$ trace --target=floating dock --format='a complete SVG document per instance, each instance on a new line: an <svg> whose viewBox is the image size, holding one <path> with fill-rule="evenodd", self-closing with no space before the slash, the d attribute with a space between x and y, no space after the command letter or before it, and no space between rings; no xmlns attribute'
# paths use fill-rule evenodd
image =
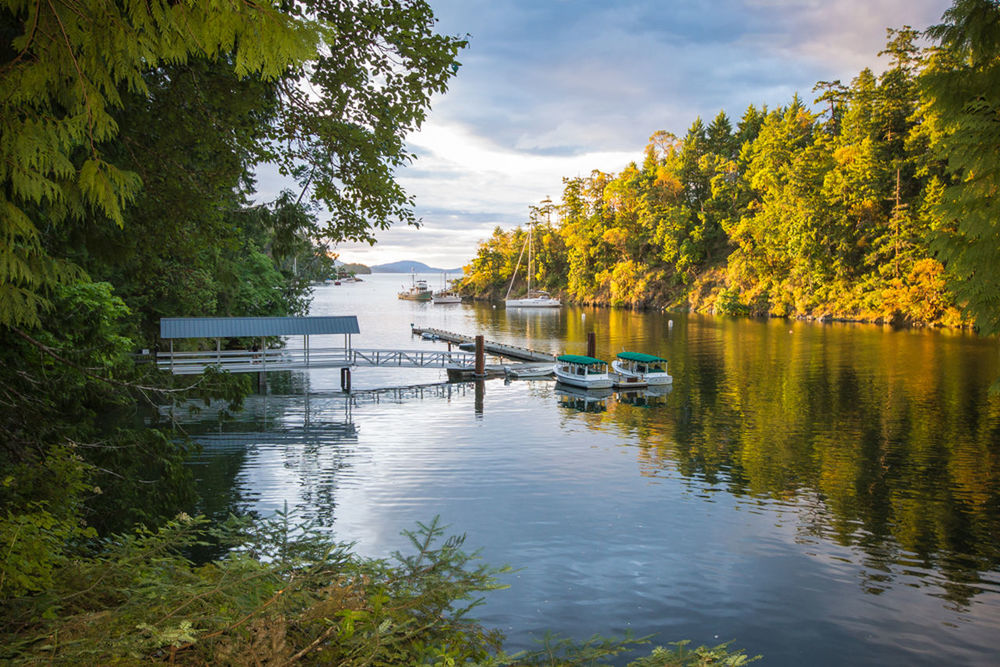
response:
<svg viewBox="0 0 1000 667"><path fill-rule="evenodd" d="M522 347L490 341L484 341L484 349L486 353L502 357L524 361L545 362L554 362L557 358L551 354L537 351ZM433 328L424 328L411 325L411 334L419 335L429 339L446 341L450 343L465 344L475 344L475 336L465 335Z"/></svg>

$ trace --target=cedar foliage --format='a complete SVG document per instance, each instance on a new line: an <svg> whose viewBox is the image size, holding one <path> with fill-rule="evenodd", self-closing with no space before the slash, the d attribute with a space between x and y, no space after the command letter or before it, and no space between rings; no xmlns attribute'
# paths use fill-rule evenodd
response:
<svg viewBox="0 0 1000 667"><path fill-rule="evenodd" d="M76 0L1 0L0 5L0 545L0 601L44 596L68 568L113 534L127 534L136 525L155 527L195 503L191 476L184 464L191 444L156 409L163 400L226 398L234 409L249 389L248 379L210 374L193 381L162 376L152 364L136 363L135 352L155 348L158 319L169 315L291 315L306 311L309 281L330 275L332 260L324 242L341 238L365 238L394 220L413 221L409 197L391 180L391 169L409 160L400 139L422 122L432 92L441 92L456 70L461 40L436 34L427 3L317 0L303 2ZM299 193L284 192L270 203L252 204L254 167L268 160L301 177ZM303 98L297 84L311 80L315 88L337 92L324 99ZM365 16L364 30L345 29ZM344 216L320 221L322 210Z"/></svg>

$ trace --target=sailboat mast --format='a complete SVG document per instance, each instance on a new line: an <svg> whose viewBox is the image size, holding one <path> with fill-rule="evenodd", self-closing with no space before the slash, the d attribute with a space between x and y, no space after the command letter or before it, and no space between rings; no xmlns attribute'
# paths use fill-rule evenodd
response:
<svg viewBox="0 0 1000 667"><path fill-rule="evenodd" d="M528 247L528 266L527 289L527 294L526 296L530 298L531 292L532 266L532 236L534 219L530 219L529 222Z"/></svg>

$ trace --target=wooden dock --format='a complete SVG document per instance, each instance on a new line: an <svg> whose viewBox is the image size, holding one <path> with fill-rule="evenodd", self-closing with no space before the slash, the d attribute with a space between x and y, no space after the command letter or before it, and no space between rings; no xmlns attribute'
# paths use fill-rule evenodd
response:
<svg viewBox="0 0 1000 667"><path fill-rule="evenodd" d="M182 352L178 351L160 352L157 356L157 366L176 375L201 374L209 367L232 373L262 373L276 371L317 368L384 367L434 368L464 367L473 368L475 354L466 352L437 350L384 350L329 348L308 348L300 349L277 348L262 350L227 350Z"/></svg>
<svg viewBox="0 0 1000 667"><path fill-rule="evenodd" d="M524 361L547 362L554 362L556 358L551 354L537 351L522 347L490 341L484 341L484 347L486 354ZM411 333L415 335L422 335L427 334L437 340L460 344L467 343L474 344L475 340L474 336L465 335L433 328L416 327L411 325Z"/></svg>

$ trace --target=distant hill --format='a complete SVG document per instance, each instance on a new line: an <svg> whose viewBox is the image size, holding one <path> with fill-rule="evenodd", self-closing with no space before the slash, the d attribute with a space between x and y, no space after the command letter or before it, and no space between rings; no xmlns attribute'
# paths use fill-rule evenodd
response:
<svg viewBox="0 0 1000 667"><path fill-rule="evenodd" d="M368 274L372 273L371 267L358 263L342 263L338 265L339 272L343 273Z"/></svg>
<svg viewBox="0 0 1000 667"><path fill-rule="evenodd" d="M413 272L420 273L463 273L461 268L444 269L431 267L419 261L405 260L385 264L370 266L372 273L409 273Z"/></svg>

